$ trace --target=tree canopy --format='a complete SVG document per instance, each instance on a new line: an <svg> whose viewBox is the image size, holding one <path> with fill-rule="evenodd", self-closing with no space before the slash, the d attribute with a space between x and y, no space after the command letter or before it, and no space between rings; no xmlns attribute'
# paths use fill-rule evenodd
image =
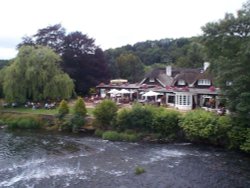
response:
<svg viewBox="0 0 250 188"><path fill-rule="evenodd" d="M132 54L139 58L141 62L144 67L144 70L149 70L157 64L158 65L165 66L171 64L180 67L186 67L195 68L200 67L205 60L204 45L200 42L202 37L195 37L191 38L168 39L170 38L152 41L139 42L133 45L127 45L119 48L111 49L105 51L105 56L107 60L109 70L112 78L116 78L120 76L120 69L117 61L119 57L125 54ZM139 73L142 78L145 71L143 71ZM130 79L127 75L123 75L125 79Z"/></svg>
<svg viewBox="0 0 250 188"><path fill-rule="evenodd" d="M140 81L143 77L142 77L144 73L144 68L142 63L138 56L135 55L131 53L127 53L129 54L122 54L116 59L118 68L119 70L119 77L122 78L126 78L132 83Z"/></svg>
<svg viewBox="0 0 250 188"><path fill-rule="evenodd" d="M214 22L206 24L203 28L204 34L204 43L206 47L208 56L212 65L212 73L215 75L219 85L220 86L225 97L226 98L227 106L231 111L236 113L241 118L245 119L245 122L249 122L250 118L250 47L250 0L237 13L237 15L229 14L225 15L224 19Z"/></svg>
<svg viewBox="0 0 250 188"><path fill-rule="evenodd" d="M28 36L24 37L22 42L18 46L19 49L22 46L32 46L39 45L46 46L54 50L61 58L62 63L60 65L63 70L75 81L75 89L78 94L84 94L88 93L89 88L94 87L101 82L103 82L109 79L109 77L106 60L103 51L99 47L95 45L95 40L82 33L78 31L72 32L66 35L66 30L60 24L56 24L39 30L32 36Z"/></svg>
<svg viewBox="0 0 250 188"><path fill-rule="evenodd" d="M1 70L1 81L3 88L3 93L6 99L11 102L24 102L27 100L31 100L35 101L49 99L67 98L71 97L74 90L74 84L71 78L60 69L59 64L60 58L54 51L49 48L41 46L24 46L19 48L18 54L13 63Z"/></svg>

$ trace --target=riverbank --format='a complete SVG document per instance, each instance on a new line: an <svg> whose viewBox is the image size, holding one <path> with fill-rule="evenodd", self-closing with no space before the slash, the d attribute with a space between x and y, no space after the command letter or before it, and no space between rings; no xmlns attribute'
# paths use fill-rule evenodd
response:
<svg viewBox="0 0 250 188"><path fill-rule="evenodd" d="M69 114L62 118L54 115L31 115L39 118L27 117L31 120L26 121L25 117L20 119L12 116L6 118L11 124L10 128L21 128L38 127L48 130L52 130L80 132L95 132L96 135L106 140L119 141L143 141L167 143L182 140L180 141L186 140L190 142L199 143L223 147L230 149L239 150L250 153L250 133L249 128L241 126L230 116L219 116L213 113L200 110L191 111L184 114L177 111L151 106L145 106L138 104L133 105L131 108L125 108L119 109L113 101L105 100L92 110L94 117L90 116L86 116L83 120L79 121ZM30 126L26 125L28 122L38 122L38 126L34 126L30 123ZM12 119L16 119L14 123ZM79 125L75 126L75 122ZM15 112L10 113L15 113L21 115ZM7 112L2 112L6 114Z"/></svg>

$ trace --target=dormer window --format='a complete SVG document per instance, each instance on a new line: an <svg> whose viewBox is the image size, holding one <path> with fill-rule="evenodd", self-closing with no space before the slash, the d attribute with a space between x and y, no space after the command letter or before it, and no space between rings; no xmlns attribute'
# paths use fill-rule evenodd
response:
<svg viewBox="0 0 250 188"><path fill-rule="evenodd" d="M149 82L153 83L151 82L155 82L155 79L154 78L150 78L149 81Z"/></svg>
<svg viewBox="0 0 250 188"><path fill-rule="evenodd" d="M178 81L178 85L182 86L185 85L185 81L181 79L179 80Z"/></svg>
<svg viewBox="0 0 250 188"><path fill-rule="evenodd" d="M198 85L203 86L210 86L211 85L211 81L207 79L202 79L198 80Z"/></svg>

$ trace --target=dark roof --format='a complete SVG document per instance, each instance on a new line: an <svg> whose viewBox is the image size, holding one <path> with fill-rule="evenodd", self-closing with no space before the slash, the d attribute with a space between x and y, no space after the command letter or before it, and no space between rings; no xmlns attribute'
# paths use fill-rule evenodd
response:
<svg viewBox="0 0 250 188"><path fill-rule="evenodd" d="M178 74L174 77L174 81L172 83L173 86L178 80L183 80L189 84L189 85L194 83L196 81L197 77L200 73L196 72L182 72Z"/></svg>
<svg viewBox="0 0 250 188"><path fill-rule="evenodd" d="M163 68L157 68L153 70L145 75L146 78L155 78L160 74L165 74L165 69Z"/></svg>
<svg viewBox="0 0 250 188"><path fill-rule="evenodd" d="M182 79L186 81L189 85L194 83L198 78L200 79L204 78L211 79L211 77L207 71L203 73L203 69L201 68L178 68L172 67L172 76L167 76L166 73L166 69L164 68L157 68L146 74L146 78L153 78L157 79L165 86L173 86L178 80Z"/></svg>

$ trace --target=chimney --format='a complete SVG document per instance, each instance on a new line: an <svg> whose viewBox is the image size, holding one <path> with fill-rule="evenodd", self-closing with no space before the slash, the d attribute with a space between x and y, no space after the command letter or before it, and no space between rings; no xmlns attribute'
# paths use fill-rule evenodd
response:
<svg viewBox="0 0 250 188"><path fill-rule="evenodd" d="M210 65L210 63L208 62L204 62L203 68L205 72Z"/></svg>
<svg viewBox="0 0 250 188"><path fill-rule="evenodd" d="M171 77L172 75L172 69L171 65L167 66L166 67L166 75Z"/></svg>

